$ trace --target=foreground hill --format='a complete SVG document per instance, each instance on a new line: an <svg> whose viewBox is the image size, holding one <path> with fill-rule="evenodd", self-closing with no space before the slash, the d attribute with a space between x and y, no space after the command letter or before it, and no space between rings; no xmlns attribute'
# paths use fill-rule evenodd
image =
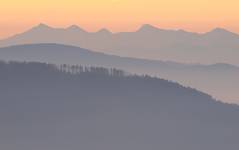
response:
<svg viewBox="0 0 239 150"><path fill-rule="evenodd" d="M181 30L169 30L161 29L148 25L143 25L139 30L132 32L112 33L105 29L98 31L100 32L90 33L76 26L72 26L66 29L58 28L53 28L43 24L41 24L27 31L4 40L0 41L0 47L23 44L44 43L58 43L68 45L80 46L84 48L91 49L96 51L129 57L135 57L160 60L171 60L179 62L194 63L205 63L209 64L214 63L227 63L237 65L239 65L239 58L238 60L239 52L239 35L226 30L225 29L217 28L209 32L202 34L188 32Z"/></svg>
<svg viewBox="0 0 239 150"><path fill-rule="evenodd" d="M219 99L224 100L227 102L239 103L239 96L238 92L239 86L239 69L238 67L226 64L201 65L199 64L181 64L172 62L156 61L150 60L121 57L99 53L91 51L77 47L61 45L57 44L35 44L33 45L29 45L13 46L4 48L0 48L0 60L4 60L9 61L9 60L18 61L29 61L46 62L56 64L70 64L74 65L76 64L80 65L93 66L97 66L111 68L117 68L122 69L128 72L140 74L147 74L171 80L176 81L186 86L189 86L200 90L210 94Z"/></svg>
<svg viewBox="0 0 239 150"><path fill-rule="evenodd" d="M95 149L100 150L112 149L117 150L127 149L140 150L153 150L157 149L170 150L234 150L239 148L238 137L239 139L239 132L238 128L239 124L239 107L235 105L224 104L216 101L206 94L165 80L144 76L125 76L123 72L115 69L108 70L103 68L86 68L77 66L71 67L64 65L58 67L41 63L8 63L0 62L0 118L1 122L0 129L0 149L9 150L74 150L78 149L91 150Z"/></svg>

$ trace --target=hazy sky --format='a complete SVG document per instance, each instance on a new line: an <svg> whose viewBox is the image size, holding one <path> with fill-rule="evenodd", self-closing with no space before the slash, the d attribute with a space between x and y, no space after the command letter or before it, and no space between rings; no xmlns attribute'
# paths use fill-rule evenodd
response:
<svg viewBox="0 0 239 150"><path fill-rule="evenodd" d="M57 27L66 27L72 24L78 25L89 31L95 31L102 27L109 28L112 32L125 31L132 31L137 29L141 25L147 23L163 28L184 29L190 31L201 32L205 32L215 27L223 27L239 33L239 0L0 0L0 38L2 38L27 29L41 22Z"/></svg>

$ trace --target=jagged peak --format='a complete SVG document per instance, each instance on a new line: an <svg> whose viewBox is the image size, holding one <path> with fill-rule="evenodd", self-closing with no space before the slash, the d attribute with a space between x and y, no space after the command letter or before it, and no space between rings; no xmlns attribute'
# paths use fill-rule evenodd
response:
<svg viewBox="0 0 239 150"><path fill-rule="evenodd" d="M148 24L145 24L141 26L138 31L151 31L160 30L160 29L152 25Z"/></svg>
<svg viewBox="0 0 239 150"><path fill-rule="evenodd" d="M227 30L223 28L218 27L216 28L215 28L210 31L206 33L206 35L215 34L231 34L236 35L236 34Z"/></svg>
<svg viewBox="0 0 239 150"><path fill-rule="evenodd" d="M76 25L72 25L67 28L69 30L78 30L85 31L83 29Z"/></svg>
<svg viewBox="0 0 239 150"><path fill-rule="evenodd" d="M101 29L95 33L99 33L108 34L112 34L112 32L105 28L103 28Z"/></svg>
<svg viewBox="0 0 239 150"><path fill-rule="evenodd" d="M72 31L76 32L74 31L81 32L88 32L76 25L72 25L67 28L65 29L67 30Z"/></svg>
<svg viewBox="0 0 239 150"><path fill-rule="evenodd" d="M38 28L42 29L45 28L43 29L52 28L46 24L42 23L39 24L33 28Z"/></svg>

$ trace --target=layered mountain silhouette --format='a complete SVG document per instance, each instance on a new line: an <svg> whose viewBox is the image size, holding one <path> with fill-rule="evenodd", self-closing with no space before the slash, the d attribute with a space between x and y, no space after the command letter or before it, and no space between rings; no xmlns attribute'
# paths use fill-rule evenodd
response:
<svg viewBox="0 0 239 150"><path fill-rule="evenodd" d="M143 25L141 28L134 32L130 32L112 33L106 29L103 29L95 33L88 32L75 25L69 27L64 29L62 28L53 28L43 24L41 24L27 31L4 40L0 41L0 46L2 47L21 44L46 43L55 43L78 46L100 52L108 53L122 56L143 58L161 60L172 60L177 62L196 63L205 63L209 64L214 63L227 63L237 65L239 65L239 35L221 28L217 28L209 32L202 34L187 32L183 30L168 30L160 29L150 25Z"/></svg>
<svg viewBox="0 0 239 150"><path fill-rule="evenodd" d="M139 150L153 150L157 149L170 150L235 150L239 148L238 137L239 139L239 132L238 128L239 124L239 106L235 105L225 104L214 100L208 95L193 89L184 87L178 84L157 78L146 76L127 75L122 71L114 69L107 69L103 68L65 65L57 66L41 63L20 63L14 62L8 63L0 62L0 118L1 122L0 129L0 148L6 150L74 150L78 149L89 150L120 150L124 149Z"/></svg>
<svg viewBox="0 0 239 150"><path fill-rule="evenodd" d="M126 57L122 57L95 52L77 47L57 44L34 44L32 45L23 45L0 48L0 60L11 61L44 62L51 63L59 65L64 64L92 66L96 66L110 68L117 68L122 69L130 73L145 74L156 76L178 82L186 86L189 86L200 90L210 94L217 98L226 102L232 103L239 103L239 96L238 92L239 86L239 68L236 66L221 63L209 65L191 64L183 64L172 62L153 60L139 59ZM71 27L74 28L78 30L76 27Z"/></svg>

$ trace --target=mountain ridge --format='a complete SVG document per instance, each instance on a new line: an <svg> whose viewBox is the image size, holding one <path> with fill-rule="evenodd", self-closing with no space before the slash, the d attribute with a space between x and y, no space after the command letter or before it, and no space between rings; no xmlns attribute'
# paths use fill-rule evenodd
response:
<svg viewBox="0 0 239 150"><path fill-rule="evenodd" d="M34 29L51 29L56 30L54 29L68 30L66 29L75 30L79 30L85 32L92 33L96 33L100 31L106 31L112 34L127 33L132 33L139 32L143 30L148 31L152 30L157 31L167 31L178 32L182 32L192 34L203 35L207 35L207 34L216 32L227 33L227 34L230 33L239 36L239 34L228 30L224 28L218 27L214 28L207 32L201 33L197 32L193 32L187 31L183 29L165 29L154 26L150 24L144 24L139 27L139 28L134 31L130 31L126 32L122 31L116 32L112 32L108 29L106 28L102 28L97 31L93 32L89 32L79 26L74 24L69 26L65 28L59 28L50 26L44 23L39 23L38 25L34 26L30 29L23 32L22 33L28 32L33 30ZM1 40L5 40L13 37L17 35L19 35L19 32L18 34L0 39Z"/></svg>
<svg viewBox="0 0 239 150"><path fill-rule="evenodd" d="M176 65L194 66L200 66L204 67L209 66L207 67L218 66L223 66L232 68L239 69L239 66L227 63L219 63L221 62L208 64L194 63L184 63L173 61L167 60L163 60L147 59L141 58L129 57L113 55L101 52L99 52L80 47L80 46L69 45L56 43L35 43L33 44L27 44L13 45L4 47L0 47L0 52L3 49L7 49L23 47L34 47L41 46L52 47L56 46L59 47L72 48L82 50L86 52L95 53L103 55L113 56L116 57L128 59L137 59L142 61L146 61L159 62L167 64Z"/></svg>
<svg viewBox="0 0 239 150"><path fill-rule="evenodd" d="M239 97L237 89L239 88L239 67L228 64L222 63L208 65L198 64L185 64L169 61L151 60L134 58L126 57L121 57L113 55L109 55L105 53L97 52L77 47L58 44L45 44L41 44L21 45L12 46L10 47L0 48L0 60L11 61L28 61L44 62L56 64L69 64L73 65L78 64L78 65L95 66L110 68L116 68L124 70L130 73L147 74L169 80L177 82L185 86L192 87L210 94L216 97L217 99L224 100L224 102L233 103L239 103L237 100ZM230 80L227 78L230 77Z"/></svg>
<svg viewBox="0 0 239 150"><path fill-rule="evenodd" d="M83 48L114 55L159 60L167 60L185 63L199 63L203 64L226 63L239 66L239 61L237 57L239 54L239 35L225 29L217 28L209 32L201 33L188 32L183 30L170 30L162 29L149 25L142 25L138 30L131 32L125 32L113 33L107 29L101 29L95 32L89 32L75 25L65 28L54 28L44 24L39 24L39 25L21 34L16 35L0 41L0 47L4 47L14 45L45 43L55 43L67 45L79 46Z"/></svg>

